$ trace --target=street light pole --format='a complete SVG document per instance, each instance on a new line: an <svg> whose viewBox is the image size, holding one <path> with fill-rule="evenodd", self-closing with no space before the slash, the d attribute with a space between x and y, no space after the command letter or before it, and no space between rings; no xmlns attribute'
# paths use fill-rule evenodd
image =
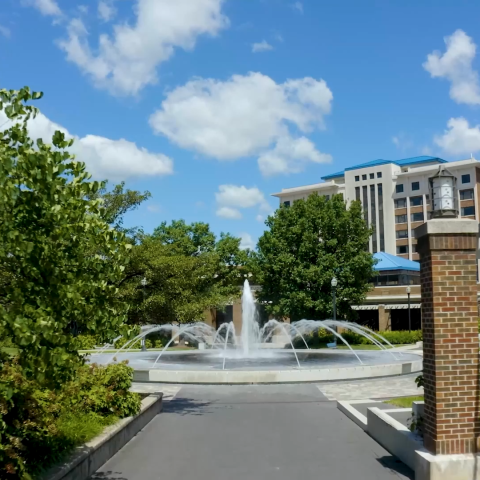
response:
<svg viewBox="0 0 480 480"><path fill-rule="evenodd" d="M408 298L408 321L409 333L411 330L411 315L410 298L411 290L410 286L407 286L406 291Z"/></svg>
<svg viewBox="0 0 480 480"><path fill-rule="evenodd" d="M143 287L144 305L145 303L145 289L147 282L146 278L145 277L141 280L141 284ZM145 336L141 338L141 350L143 351L147 351L146 345Z"/></svg>
<svg viewBox="0 0 480 480"><path fill-rule="evenodd" d="M333 312L333 320L336 321L336 287L338 283L336 277L333 277L331 281L332 291ZM334 325L335 330L338 334L338 329L336 325ZM334 340L335 346L337 342L337 340L336 335Z"/></svg>

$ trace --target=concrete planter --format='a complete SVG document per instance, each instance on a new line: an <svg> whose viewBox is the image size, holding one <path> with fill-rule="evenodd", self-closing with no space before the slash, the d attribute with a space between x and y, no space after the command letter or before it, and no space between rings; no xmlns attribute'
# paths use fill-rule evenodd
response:
<svg viewBox="0 0 480 480"><path fill-rule="evenodd" d="M93 439L84 445L77 448L68 459L62 464L54 467L42 475L38 480L86 480L114 455L154 418L162 409L162 393L154 393L142 400L140 413L133 417L128 417L120 420L115 424L105 429L103 433Z"/></svg>

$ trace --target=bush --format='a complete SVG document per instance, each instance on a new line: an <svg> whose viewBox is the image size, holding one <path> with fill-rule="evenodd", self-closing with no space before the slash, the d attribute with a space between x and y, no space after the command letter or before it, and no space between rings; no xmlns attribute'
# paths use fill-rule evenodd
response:
<svg viewBox="0 0 480 480"><path fill-rule="evenodd" d="M101 367L95 365L80 367L76 379L64 385L59 391L49 390L40 386L35 380L26 379L24 374L16 362L7 364L3 364L0 374L0 478L23 479L29 478L29 474L35 474L54 463L76 446L94 437L106 426L120 417L136 414L140 406L140 395L129 392L133 370L125 364L119 364Z"/></svg>
<svg viewBox="0 0 480 480"><path fill-rule="evenodd" d="M386 331L376 332L393 345L412 344L422 340L422 330L410 331ZM328 343L334 342L335 336L326 330L325 329L321 329L309 335L304 336L309 348L319 348L324 347ZM340 334L350 345L372 345L373 343L367 338L361 335L351 331L346 331ZM301 348L305 346L302 339L298 336L293 341L295 348ZM382 344L386 344L386 342L376 336L374 338ZM338 342L342 342L337 338Z"/></svg>

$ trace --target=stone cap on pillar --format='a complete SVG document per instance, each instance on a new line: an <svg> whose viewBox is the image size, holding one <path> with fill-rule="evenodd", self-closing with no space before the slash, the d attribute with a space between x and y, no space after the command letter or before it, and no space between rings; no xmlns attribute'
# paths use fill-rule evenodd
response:
<svg viewBox="0 0 480 480"><path fill-rule="evenodd" d="M414 229L414 236L418 239L427 235L477 235L479 231L479 222L469 219L463 219L453 218L446 219L440 218L438 219L432 219Z"/></svg>

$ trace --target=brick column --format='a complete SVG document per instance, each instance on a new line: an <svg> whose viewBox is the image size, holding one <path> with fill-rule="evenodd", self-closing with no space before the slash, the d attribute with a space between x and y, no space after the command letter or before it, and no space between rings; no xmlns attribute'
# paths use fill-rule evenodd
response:
<svg viewBox="0 0 480 480"><path fill-rule="evenodd" d="M390 310L386 310L384 305L379 305L378 307L379 323L379 329L380 331L384 331L391 330L390 314Z"/></svg>
<svg viewBox="0 0 480 480"><path fill-rule="evenodd" d="M478 389L479 385L478 370L479 351L476 270L476 258L478 223L472 220L452 219L432 219L414 230L418 242L418 250L420 254L424 372L425 409L424 420L424 446L434 454L459 454L476 452L476 444L479 433Z"/></svg>

